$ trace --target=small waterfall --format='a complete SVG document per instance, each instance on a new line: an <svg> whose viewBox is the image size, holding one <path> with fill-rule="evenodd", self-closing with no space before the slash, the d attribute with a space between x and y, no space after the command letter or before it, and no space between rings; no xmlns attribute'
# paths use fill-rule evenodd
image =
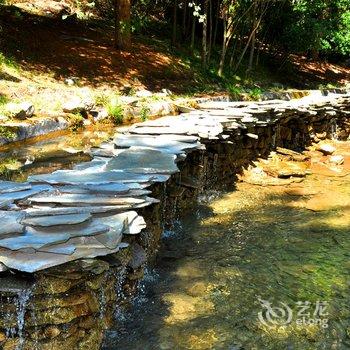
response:
<svg viewBox="0 0 350 350"><path fill-rule="evenodd" d="M338 127L336 119L334 119L332 120L331 129L331 139L335 141L339 140L338 139Z"/></svg>
<svg viewBox="0 0 350 350"><path fill-rule="evenodd" d="M19 342L15 350L19 350L23 349L23 346L25 342L24 332L25 324L25 317L27 305L32 295L32 289L27 289L18 293L17 302L16 301L17 321L17 325L18 329L17 333L19 340Z"/></svg>
<svg viewBox="0 0 350 350"><path fill-rule="evenodd" d="M116 281L115 288L115 292L118 298L122 300L125 299L124 291L123 289L123 285L124 285L127 273L127 268L124 266L118 271L114 273Z"/></svg>
<svg viewBox="0 0 350 350"><path fill-rule="evenodd" d="M154 283L158 280L159 276L155 269L145 266L144 269L144 275L142 279L138 282L138 287L137 294L133 301L133 305L139 307L143 305L149 301L147 294L148 286Z"/></svg>
<svg viewBox="0 0 350 350"><path fill-rule="evenodd" d="M98 299L99 303L99 319L102 320L103 320L106 314L107 308L107 302L105 286L107 286L110 274L107 272L104 277L104 282L102 285L102 286L99 291L99 295Z"/></svg>
<svg viewBox="0 0 350 350"><path fill-rule="evenodd" d="M218 181L219 165L218 167L219 158L219 154L217 153L214 154L212 169L212 172L210 180L210 184L213 185L217 183Z"/></svg>
<svg viewBox="0 0 350 350"><path fill-rule="evenodd" d="M167 210L167 182L164 182L163 187L163 194L162 198L163 200L162 215L162 219L163 231L164 229L166 224Z"/></svg>
<svg viewBox="0 0 350 350"><path fill-rule="evenodd" d="M1 299L0 310L2 315L3 313L3 316L5 323L9 325L5 330L6 337L9 338L13 338L16 334L16 327L12 326L9 326L12 324L13 314L9 309L9 305L13 305L12 298L8 296L6 297L2 297ZM7 310L5 306L5 304L7 306Z"/></svg>
<svg viewBox="0 0 350 350"><path fill-rule="evenodd" d="M123 287L126 279L127 274L127 270L125 266L118 271L114 272L114 274L116 282L115 287L115 291L117 298L117 300L121 301L126 299L126 296L125 296ZM124 313L121 307L117 306L114 312L114 318L119 321L125 321L126 318ZM121 303L119 302L116 304L118 305Z"/></svg>
<svg viewBox="0 0 350 350"><path fill-rule="evenodd" d="M277 137L279 133L279 128L278 124L274 130L273 129L272 141L272 145L271 145L273 150L276 149L277 145Z"/></svg>

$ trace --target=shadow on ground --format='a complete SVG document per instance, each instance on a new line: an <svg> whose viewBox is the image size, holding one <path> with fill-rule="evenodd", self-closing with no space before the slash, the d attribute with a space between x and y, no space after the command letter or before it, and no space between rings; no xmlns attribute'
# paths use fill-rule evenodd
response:
<svg viewBox="0 0 350 350"><path fill-rule="evenodd" d="M77 21L73 23L65 23L61 20L27 13L15 7L0 6L0 26L2 27L0 49L15 60L23 68L34 73L48 73L58 80L63 80L68 77L76 77L83 85L91 85L95 87L105 85L120 87L130 82L143 85L148 89L156 91L166 87L178 93L185 91L189 85L193 84L193 72L181 64L180 60L158 50L151 45L143 43L136 38L131 52L116 51L113 46L113 28L100 22L89 22ZM10 76L7 75L3 78L13 80Z"/></svg>

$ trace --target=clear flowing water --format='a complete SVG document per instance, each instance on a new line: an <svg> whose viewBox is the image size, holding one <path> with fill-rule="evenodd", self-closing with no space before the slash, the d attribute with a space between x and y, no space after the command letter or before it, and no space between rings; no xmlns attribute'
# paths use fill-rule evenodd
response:
<svg viewBox="0 0 350 350"><path fill-rule="evenodd" d="M50 173L56 170L72 168L75 164L90 160L92 158L87 154L92 147L98 147L102 142L106 141L115 134L117 128L107 124L105 125L101 124L74 132L70 131L61 131L38 137L26 141L0 146L0 180L25 181L29 175Z"/></svg>
<svg viewBox="0 0 350 350"><path fill-rule="evenodd" d="M262 187L239 182L237 190L198 208L197 212L187 216L172 232L165 235L159 261L154 272L147 275L141 293L130 310L119 316L114 329L107 332L104 349L136 350L161 349L303 349L350 349L350 175L343 173L335 174L316 164L312 173L302 183L285 186ZM349 171L350 145L343 144L342 151L345 156L345 166Z"/></svg>

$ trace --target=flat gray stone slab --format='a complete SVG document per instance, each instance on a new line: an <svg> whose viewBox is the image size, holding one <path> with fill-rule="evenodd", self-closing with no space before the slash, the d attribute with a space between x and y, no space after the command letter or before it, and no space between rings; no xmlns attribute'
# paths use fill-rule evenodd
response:
<svg viewBox="0 0 350 350"><path fill-rule="evenodd" d="M22 200L27 198L33 195L46 191L52 190L52 187L47 185L33 185L30 189L17 192L6 193L0 194L0 207L5 206L18 200Z"/></svg>
<svg viewBox="0 0 350 350"><path fill-rule="evenodd" d="M85 186L62 186L58 187L59 193L76 194L89 194L93 196L97 194L112 195L120 197L120 198L125 197L135 197L147 195L152 193L151 191L143 189L127 189L126 191L122 191L114 190L115 187L113 183L110 185L105 185L89 186L91 187Z"/></svg>
<svg viewBox="0 0 350 350"><path fill-rule="evenodd" d="M130 209L139 208L150 205L155 202L147 201L143 203L135 205L129 205L97 206L75 207L59 207L39 206L35 206L31 208L25 210L27 217L35 217L55 215L85 214L100 214L114 212L123 212Z"/></svg>
<svg viewBox="0 0 350 350"><path fill-rule="evenodd" d="M23 212L13 211L0 211L0 238L4 237L10 234L16 234L23 233L24 229L24 227L20 222L23 217L24 217L24 213Z"/></svg>
<svg viewBox="0 0 350 350"><path fill-rule="evenodd" d="M82 171L87 170L91 172L94 171L101 171L101 170L108 160L104 158L95 158L89 162L79 163L81 164L76 164L73 169L76 170Z"/></svg>
<svg viewBox="0 0 350 350"><path fill-rule="evenodd" d="M29 198L28 201L29 203L50 204L59 204L67 206L92 205L127 205L140 204L145 202L145 199L140 198L126 197L120 197L101 195L79 194L68 194L64 193L59 195L54 194L43 196L34 196Z"/></svg>
<svg viewBox="0 0 350 350"><path fill-rule="evenodd" d="M122 152L117 156L109 161L106 167L107 170L113 170L124 169L128 171L143 174L171 174L175 173L179 171L175 163L176 156L172 154L168 154L154 149L136 148L133 147Z"/></svg>
<svg viewBox="0 0 350 350"><path fill-rule="evenodd" d="M146 226L146 225L145 221L143 217L137 214L137 212L133 211L129 211L127 212L108 217L103 219L104 224L106 224L112 227L113 228L116 223L121 224L123 228L123 234L131 234L131 235L140 233Z"/></svg>
<svg viewBox="0 0 350 350"><path fill-rule="evenodd" d="M159 137L153 136L133 135L135 137L131 137L132 135L124 135L122 134L117 136L114 140L115 146L119 148L142 147L157 149L164 153L177 154L184 152L185 150L196 149L203 149L203 145L196 141L192 142L182 142L175 140L173 140L167 136L160 135Z"/></svg>
<svg viewBox="0 0 350 350"><path fill-rule="evenodd" d="M185 135L172 134L168 134L166 135L160 135L161 138L166 138L166 139L174 142L189 143L195 143L199 141L199 137L195 136ZM128 139L137 141L138 140L143 137L156 137L154 136L148 135L144 136L135 134L125 133L127 134L119 134L115 137L114 142L116 144L118 140L123 140Z"/></svg>
<svg viewBox="0 0 350 350"><path fill-rule="evenodd" d="M21 223L25 225L45 227L55 226L62 225L74 225L83 223L88 220L92 218L91 214L72 214L70 215L64 215L48 216L44 216L33 218L27 218L21 221Z"/></svg>
<svg viewBox="0 0 350 350"><path fill-rule="evenodd" d="M31 189L31 185L27 183L17 183L9 181L0 181L0 194L7 193L19 192L20 191L29 190Z"/></svg>
<svg viewBox="0 0 350 350"><path fill-rule="evenodd" d="M168 180L168 176L159 174L151 175L145 175L122 171L112 171L90 172L83 172L72 170L58 171L48 175L36 175L29 178L30 182L37 182L53 184L69 184L74 185L78 184L89 185L104 185L114 183L134 183L157 182L163 182Z"/></svg>
<svg viewBox="0 0 350 350"><path fill-rule="evenodd" d="M93 237L86 237L83 242L81 238L75 238L70 241L70 246L59 246L55 248L62 250L75 249L74 253L70 255L66 254L59 254L47 252L38 252L30 253L19 251L13 251L0 248L0 262L9 268L29 273L32 273L52 267L64 264L68 262L80 259L94 258L100 256L104 256L118 252L120 248L125 246L122 242L116 249L112 250L106 248Z"/></svg>
<svg viewBox="0 0 350 350"><path fill-rule="evenodd" d="M133 134L154 135L174 134L187 135L197 135L203 138L208 138L213 137L219 135L223 131L223 127L219 122L211 121L203 115L203 117L192 118L184 119L176 118L176 119L171 126L143 126L133 128L128 131Z"/></svg>
<svg viewBox="0 0 350 350"><path fill-rule="evenodd" d="M43 252L55 254L66 255L72 255L77 249L75 245L71 243L62 243L52 246L51 246L39 248L38 252ZM70 241L71 240L67 241L70 242Z"/></svg>
<svg viewBox="0 0 350 350"><path fill-rule="evenodd" d="M104 233L109 231L110 227L97 220L95 220L86 224L76 225L70 225L57 227L37 228L27 227L24 234L19 236L2 239L0 241L0 247L12 250L29 249L38 250L42 248L65 242L74 237L83 237Z"/></svg>

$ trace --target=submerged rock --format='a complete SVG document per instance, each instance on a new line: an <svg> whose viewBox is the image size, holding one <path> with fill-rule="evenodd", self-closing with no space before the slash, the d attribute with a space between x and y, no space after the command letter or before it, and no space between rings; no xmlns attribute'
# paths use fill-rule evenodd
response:
<svg viewBox="0 0 350 350"><path fill-rule="evenodd" d="M329 162L333 164L340 165L342 165L344 162L344 157L341 155L334 155L329 158Z"/></svg>
<svg viewBox="0 0 350 350"><path fill-rule="evenodd" d="M326 155L330 155L334 153L336 150L336 149L333 145L329 144L319 144L317 148L317 150L321 152Z"/></svg>
<svg viewBox="0 0 350 350"><path fill-rule="evenodd" d="M309 159L310 157L301 153L288 149L280 147L277 147L276 151L277 153L282 155L287 156L292 160L297 161L305 161Z"/></svg>

